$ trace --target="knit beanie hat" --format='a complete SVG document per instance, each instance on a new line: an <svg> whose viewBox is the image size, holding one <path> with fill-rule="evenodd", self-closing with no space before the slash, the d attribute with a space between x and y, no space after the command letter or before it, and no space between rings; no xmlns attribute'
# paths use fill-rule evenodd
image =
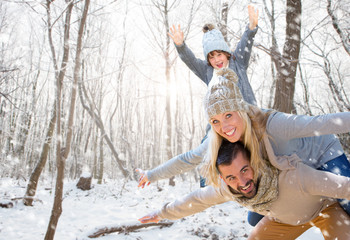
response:
<svg viewBox="0 0 350 240"><path fill-rule="evenodd" d="M204 100L204 106L207 118L209 119L214 116L220 114L227 112L234 111L243 111L247 112L249 109L249 103L245 102L237 85L238 78L235 72L230 69L226 68L218 71L218 80L208 90Z"/></svg>
<svg viewBox="0 0 350 240"><path fill-rule="evenodd" d="M202 42L204 55L205 59L207 59L208 54L213 51L216 50L220 50L224 51L228 53L232 53L222 34L220 30L216 29L215 29L214 25L210 24L206 24L203 28L204 35L203 36Z"/></svg>

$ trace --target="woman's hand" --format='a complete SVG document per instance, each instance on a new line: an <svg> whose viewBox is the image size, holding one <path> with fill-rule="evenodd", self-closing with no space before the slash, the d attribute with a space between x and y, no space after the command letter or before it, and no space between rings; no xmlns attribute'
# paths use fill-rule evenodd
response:
<svg viewBox="0 0 350 240"><path fill-rule="evenodd" d="M144 224L145 223L149 223L153 222L154 223L158 223L161 219L158 215L154 213L151 213L137 220Z"/></svg>
<svg viewBox="0 0 350 240"><path fill-rule="evenodd" d="M254 30L258 24L258 20L259 12L258 8L255 12L254 6L250 5L248 5L249 22L249 28L250 30Z"/></svg>
<svg viewBox="0 0 350 240"><path fill-rule="evenodd" d="M172 39L176 45L182 45L184 41L184 34L182 30L181 29L180 25L179 24L177 29L174 24L171 28L170 26L170 32L168 32L168 34Z"/></svg>
<svg viewBox="0 0 350 240"><path fill-rule="evenodd" d="M150 185L150 183L147 177L146 172L141 169L137 168L139 169L134 170L139 173L140 177L138 181L139 185L138 183L138 187L140 187L144 188L146 186Z"/></svg>

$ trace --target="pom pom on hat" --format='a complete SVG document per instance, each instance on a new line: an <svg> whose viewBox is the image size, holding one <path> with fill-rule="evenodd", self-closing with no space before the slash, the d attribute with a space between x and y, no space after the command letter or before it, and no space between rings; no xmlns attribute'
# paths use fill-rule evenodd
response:
<svg viewBox="0 0 350 240"><path fill-rule="evenodd" d="M214 25L212 24L205 24L203 28L204 35L202 41L204 56L206 60L208 55L211 51L218 50L224 51L228 53L232 53L222 34L220 30L216 29Z"/></svg>
<svg viewBox="0 0 350 240"><path fill-rule="evenodd" d="M209 23L204 25L202 31L203 29L204 34L205 33L214 29L215 29L215 26L213 24Z"/></svg>
<svg viewBox="0 0 350 240"><path fill-rule="evenodd" d="M227 112L244 111L249 111L249 103L245 102L237 85L238 79L237 74L230 69L226 68L221 70L217 73L219 80L211 86L206 95L204 101L204 106L207 117L209 119L214 116L220 114Z"/></svg>

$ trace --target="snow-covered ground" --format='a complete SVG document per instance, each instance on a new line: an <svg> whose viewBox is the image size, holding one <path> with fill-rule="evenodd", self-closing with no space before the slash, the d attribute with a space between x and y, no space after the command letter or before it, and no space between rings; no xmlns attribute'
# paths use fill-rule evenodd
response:
<svg viewBox="0 0 350 240"><path fill-rule="evenodd" d="M177 181L175 187L168 186L165 180L141 189L137 189L137 182L132 181L126 183L122 181L106 180L101 186L93 182L93 188L88 191L83 191L76 188L76 182L66 182L64 189L63 211L56 230L55 239L62 240L75 240L90 239L88 235L103 227L134 222L139 218L152 211L162 206L165 202L173 200L177 197L185 194L198 187L198 183ZM133 239L144 240L215 239L246 239L251 227L246 221L247 210L232 202L215 206L195 215L174 222L173 226L160 229L155 227L146 228L138 231L125 234L112 233L98 238L105 240ZM25 207L20 199L11 209L0 208L0 239L32 240L43 239L45 235L52 208L54 193L52 183L45 184L41 183L38 189L33 207ZM0 179L0 201L23 196L27 183L10 179ZM297 240L322 240L323 238L315 229L311 229Z"/></svg>

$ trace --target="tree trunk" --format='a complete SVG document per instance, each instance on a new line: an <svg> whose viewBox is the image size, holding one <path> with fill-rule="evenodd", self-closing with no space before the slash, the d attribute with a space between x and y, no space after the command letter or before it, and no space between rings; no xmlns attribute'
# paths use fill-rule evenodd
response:
<svg viewBox="0 0 350 240"><path fill-rule="evenodd" d="M56 121L56 102L55 100L53 107L52 117L51 117L48 129L46 134L46 138L41 152L40 158L35 167L30 177L27 187L25 195L23 199L23 201L24 205L28 206L32 206L33 198L35 196L38 183L41 174L46 164L50 147L54 130Z"/></svg>
<svg viewBox="0 0 350 240"><path fill-rule="evenodd" d="M56 80L56 107L57 121L56 134L57 138L56 151L56 155L57 171L55 191L55 195L53 207L51 213L50 219L45 237L45 240L53 240L54 238L56 227L60 216L62 212L62 202L63 188L64 168L65 164L61 152L61 143L60 139L61 133L61 99L62 85L65 74L65 72L67 61L64 64L64 68L61 68L60 74ZM69 42L70 21L73 4L72 1L68 6L66 16L64 31L64 53L67 55L64 55L63 59L68 60L69 52L69 47L68 40ZM50 23L50 7L51 1L47 0L47 5L48 23ZM48 25L49 29L51 33L51 25ZM53 46L52 42L49 43Z"/></svg>
<svg viewBox="0 0 350 240"><path fill-rule="evenodd" d="M279 111L289 113L296 113L296 109L293 103L295 88L295 79L297 70L297 66L299 59L300 46L301 16L301 0L287 0L286 29L286 39L284 44L283 53L282 57L274 57L273 59L275 63L277 71L277 80L276 84L274 104L273 108Z"/></svg>
<svg viewBox="0 0 350 240"><path fill-rule="evenodd" d="M96 130L94 134L93 135L93 142L92 140L93 148L93 176L94 178L98 178L98 158L97 154L98 154L97 150L98 140L98 134L99 130L97 127ZM103 138L102 135L101 138Z"/></svg>
<svg viewBox="0 0 350 240"><path fill-rule="evenodd" d="M327 11L332 20L332 25L335 30L339 36L340 38L344 49L350 57L350 44L349 35L343 32L340 27L338 19L331 8L332 1L331 0L327 0Z"/></svg>
<svg viewBox="0 0 350 240"><path fill-rule="evenodd" d="M23 199L25 206L32 206L32 200L35 195L39 178L46 164L47 159L55 126L57 114L56 110L57 100L56 98L52 108L52 117L51 117L46 137L39 160L31 175L27 188L25 196ZM48 36L49 44L52 56L53 63L55 71L55 75L56 81L62 82L64 78L67 66L68 59L69 55L69 49L68 45L64 44L63 55L60 70L57 62L56 55L54 45L52 38L51 11L50 7L51 1L48 0L46 5L47 15L47 20ZM69 26L66 21L65 29L65 41L68 41L69 37ZM66 20L70 20L70 16L66 15Z"/></svg>
<svg viewBox="0 0 350 240"><path fill-rule="evenodd" d="M80 23L79 27L76 51L75 63L74 72L74 82L72 88L71 102L68 123L67 129L68 128L66 140L66 147L61 149L61 143L60 139L61 133L60 123L61 115L61 103L62 87L63 81L57 81L57 132L57 138L58 136L56 152L57 170L57 177L55 191L55 196L54 203L47 231L45 236L45 240L53 239L59 218L62 212L63 191L64 169L66 160L70 151L70 148L73 132L74 113L76 98L76 87L78 82L79 74L81 67L81 52L82 46L83 32L85 25L87 17L90 0L85 0L85 3L82 17ZM69 38L70 22L71 12L74 4L71 1L68 6L65 30L65 44L63 45L69 48L68 42Z"/></svg>
<svg viewBox="0 0 350 240"><path fill-rule="evenodd" d="M87 111L94 121L96 125L100 130L103 137L110 149L122 173L125 178L128 178L130 175L128 171L125 167L125 161L121 160L118 153L115 148L110 138L106 132L101 118L93 109L93 105L89 98L86 90L83 84L83 80L78 83L79 89L79 96L81 100L82 101L80 101L84 109ZM85 104L85 103L84 96L87 102L88 102L89 106Z"/></svg>
<svg viewBox="0 0 350 240"><path fill-rule="evenodd" d="M172 136L172 124L171 103L171 94L172 90L171 88L170 67L171 69L169 53L170 53L170 38L167 33L165 33L166 41L164 56L165 56L165 71L167 88L166 97L166 147L167 159L171 159L172 155L172 150L171 152L172 146L171 142ZM165 22L164 21L165 29L169 29L168 12L168 2L169 1L165 0L164 4L164 8L163 10ZM169 181L169 185L175 185L174 178L173 176Z"/></svg>
<svg viewBox="0 0 350 240"><path fill-rule="evenodd" d="M221 18L219 23L218 26L226 42L229 44L227 33L227 27L228 17L228 13L229 9L227 1L222 4L221 14Z"/></svg>
<svg viewBox="0 0 350 240"><path fill-rule="evenodd" d="M100 150L99 165L98 178L98 182L96 183L101 184L102 184L103 175L104 171L104 159L103 142L103 136L101 136L100 139L100 144L99 142Z"/></svg>

